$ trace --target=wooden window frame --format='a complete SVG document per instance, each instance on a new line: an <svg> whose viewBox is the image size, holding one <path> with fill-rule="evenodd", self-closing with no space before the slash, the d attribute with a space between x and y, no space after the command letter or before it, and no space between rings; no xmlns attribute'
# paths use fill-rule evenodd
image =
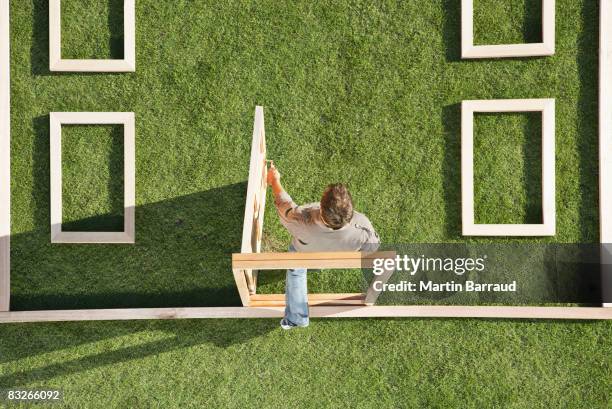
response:
<svg viewBox="0 0 612 409"><path fill-rule="evenodd" d="M524 57L545 56L555 55L555 0L542 0L542 32L543 42L539 43L511 44L487 45L474 45L473 16L473 0L462 0L461 7L461 51L463 59Z"/></svg>
<svg viewBox="0 0 612 409"><path fill-rule="evenodd" d="M70 243L93 244L97 243L130 244L135 243L135 117L133 112L51 112L50 117L50 175L51 187L50 191L51 201L51 243ZM120 232L70 232L62 231L62 144L61 139L62 125L118 125L123 125L124 131L124 230Z"/></svg>
<svg viewBox="0 0 612 409"><path fill-rule="evenodd" d="M136 68L135 37L135 0L124 0L124 59L63 59L61 55L61 0L49 0L49 69L53 72L135 72Z"/></svg>
<svg viewBox="0 0 612 409"><path fill-rule="evenodd" d="M461 184L462 206L462 235L467 236L554 236L556 231L555 180L555 99L506 99L504 100L468 100L462 102L461 144ZM542 112L542 208L543 222L539 224L475 224L474 205L474 150L473 146L474 132L474 113L487 113Z"/></svg>

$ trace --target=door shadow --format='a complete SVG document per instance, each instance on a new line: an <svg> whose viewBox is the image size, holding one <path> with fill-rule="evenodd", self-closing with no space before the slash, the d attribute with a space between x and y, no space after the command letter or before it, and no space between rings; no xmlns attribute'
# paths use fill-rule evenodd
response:
<svg viewBox="0 0 612 409"><path fill-rule="evenodd" d="M240 250L246 183L239 183L198 193L136 207L136 244L51 244L50 237L49 203L46 185L43 193L34 193L38 229L24 234L17 234L12 237L11 310L94 308L212 306L240 305L231 269L231 254ZM84 231L96 231L95 227L103 224L114 215L100 215L75 222Z"/></svg>
<svg viewBox="0 0 612 409"><path fill-rule="evenodd" d="M43 116L34 119L35 137L32 154L33 170L33 186L32 197L34 230L24 233L16 234L12 237L11 310L28 310L151 307L220 306L241 306L233 278L231 266L231 254L240 251L246 190L246 181L162 201L140 205L136 209L136 244L54 244L50 243L49 144L49 117ZM92 231L117 215L104 214L74 222L83 231ZM112 149L109 166L123 168L123 149Z"/></svg>

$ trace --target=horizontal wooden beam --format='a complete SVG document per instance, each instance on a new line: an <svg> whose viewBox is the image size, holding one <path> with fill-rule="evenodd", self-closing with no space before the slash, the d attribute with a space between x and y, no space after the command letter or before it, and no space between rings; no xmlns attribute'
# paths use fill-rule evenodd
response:
<svg viewBox="0 0 612 409"><path fill-rule="evenodd" d="M322 306L310 308L310 317L329 318L352 318L356 317L363 318L385 317L389 318L396 317L433 318L477 318L500 319L559 319L582 320L612 320L612 309L600 307L545 307L523 306L362 306Z"/></svg>
<svg viewBox="0 0 612 409"><path fill-rule="evenodd" d="M319 259L334 259L338 258L347 259L363 259L382 258L391 256L395 256L396 252L370 252L348 251L339 251L335 252L285 252L239 253L233 253L233 260L240 261L256 261L264 259L285 260L302 259L306 260Z"/></svg>
<svg viewBox="0 0 612 409"><path fill-rule="evenodd" d="M314 300L308 299L308 306L341 306L346 305L361 306L365 305L364 299L358 300L347 299L347 300L328 299ZM285 307L286 305L285 300L257 301L252 301L252 299L249 303L249 307Z"/></svg>
<svg viewBox="0 0 612 409"><path fill-rule="evenodd" d="M537 319L608 320L612 319L612 308L592 307L545 307L515 306L315 306L310 309L310 316L316 318L349 318L360 317L364 318L381 317L446 318L482 318L505 319ZM0 312L0 323L56 321L126 320L155 319L191 319L214 318L279 318L283 316L284 307L183 307L181 308L145 308L123 309L66 310L24 311Z"/></svg>
<svg viewBox="0 0 612 409"><path fill-rule="evenodd" d="M324 300L339 299L337 300L346 299L363 299L365 295L364 293L308 293L308 298L312 300ZM257 294L251 295L250 299L253 301L285 301L285 296L284 292L279 294Z"/></svg>
<svg viewBox="0 0 612 409"><path fill-rule="evenodd" d="M374 259L395 258L396 252L374 252L370 253L362 252L314 252L310 253L292 252L286 253L237 253L232 255L232 268L237 269L255 269L266 270L300 268L319 269L326 268L330 269L353 268L366 268L371 267Z"/></svg>
<svg viewBox="0 0 612 409"><path fill-rule="evenodd" d="M7 322L28 322L51 321L87 321L110 320L129 320L162 319L203 318L270 318L280 316L276 310L269 311L244 307L182 307L180 308L143 308L107 309L60 310L20 311L0 312L0 323Z"/></svg>
<svg viewBox="0 0 612 409"><path fill-rule="evenodd" d="M317 293L315 294L308 294L308 303L310 306L319 305L365 305L365 293ZM255 294L250 297L249 307L262 307L285 306L285 294Z"/></svg>

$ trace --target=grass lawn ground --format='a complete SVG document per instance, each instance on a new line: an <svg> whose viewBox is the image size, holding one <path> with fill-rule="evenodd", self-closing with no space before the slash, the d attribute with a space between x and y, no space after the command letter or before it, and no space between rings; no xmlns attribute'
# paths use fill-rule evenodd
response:
<svg viewBox="0 0 612 409"><path fill-rule="evenodd" d="M598 2L594 0L556 0L556 53L553 57L470 61L460 59L460 0L291 2L273 1L137 1L137 73L122 74L51 73L48 69L48 3L36 0L11 2L12 146L12 310L75 308L239 305L230 267L230 254L240 248L254 105L264 105L269 154L283 175L283 183L297 202L317 201L325 183L348 181L357 209L368 214L385 243L464 242L460 234L460 100L500 98L556 98L557 236L539 241L597 243L597 98ZM0 326L0 387L61 387L68 407L298 407L352 406L359 407L612 407L612 323L479 320L314 320L309 330L283 333L272 320L26 324ZM49 244L49 116L51 111L133 111L136 115L136 158L137 242L134 246ZM539 123L530 115L477 115L475 147L476 219L484 223L524 223L540 218ZM122 160L121 129L110 127L68 127L64 129L64 225L70 229L112 230L121 225ZM62 51L65 58L122 57L121 0L65 0L62 5ZM475 6L476 43L539 42L541 8L531 0L477 0ZM311 291L355 291L360 284L360 275L322 272L309 276ZM266 249L282 251L290 240L268 205L264 236ZM283 288L282 274L261 273L261 292L277 292Z"/></svg>

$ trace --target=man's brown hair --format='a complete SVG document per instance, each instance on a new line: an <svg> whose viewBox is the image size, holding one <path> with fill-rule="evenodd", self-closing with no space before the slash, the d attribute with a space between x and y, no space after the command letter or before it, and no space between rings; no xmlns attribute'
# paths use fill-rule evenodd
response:
<svg viewBox="0 0 612 409"><path fill-rule="evenodd" d="M323 194L321 201L321 215L325 223L330 227L334 229L338 229L349 223L353 216L353 209L352 198L350 193L345 185L340 183L328 185Z"/></svg>

